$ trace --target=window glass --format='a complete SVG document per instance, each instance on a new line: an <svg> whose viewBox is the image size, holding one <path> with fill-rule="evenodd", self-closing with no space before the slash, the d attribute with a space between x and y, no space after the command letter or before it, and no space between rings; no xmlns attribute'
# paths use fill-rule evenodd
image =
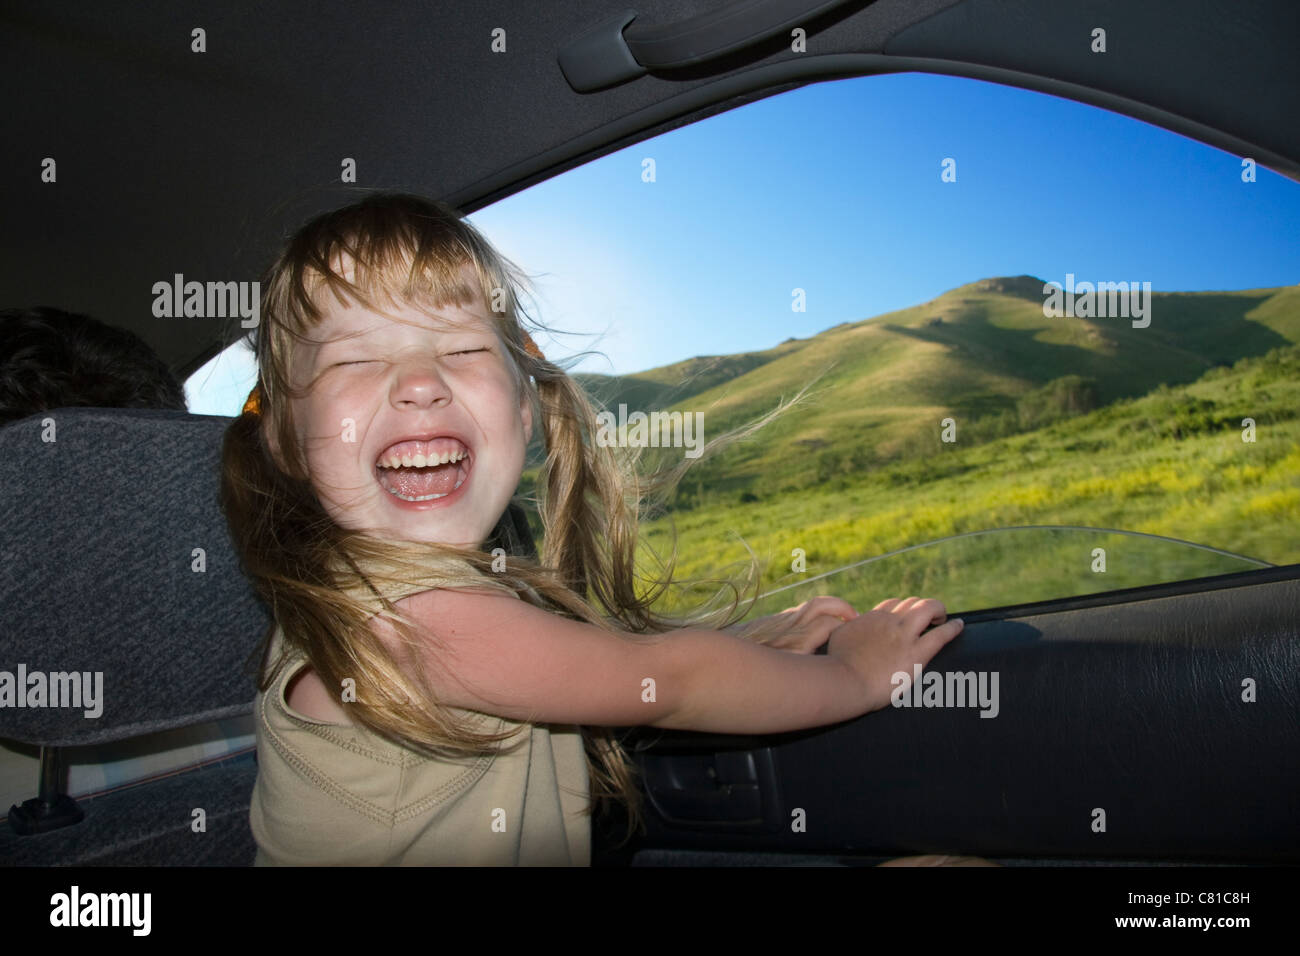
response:
<svg viewBox="0 0 1300 956"><path fill-rule="evenodd" d="M184 384L188 406L191 413L196 414L235 417L241 414L244 405L257 380L256 360L247 339L242 338L229 346L191 375Z"/></svg>

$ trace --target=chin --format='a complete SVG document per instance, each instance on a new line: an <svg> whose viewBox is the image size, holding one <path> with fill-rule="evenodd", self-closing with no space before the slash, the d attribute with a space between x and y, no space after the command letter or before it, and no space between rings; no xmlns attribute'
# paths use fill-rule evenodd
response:
<svg viewBox="0 0 1300 956"><path fill-rule="evenodd" d="M480 550L483 542L464 541L462 536L445 534L432 529L426 532L415 532L408 529L400 536L405 539L427 544L431 544L473 550ZM395 530L386 533L396 534Z"/></svg>

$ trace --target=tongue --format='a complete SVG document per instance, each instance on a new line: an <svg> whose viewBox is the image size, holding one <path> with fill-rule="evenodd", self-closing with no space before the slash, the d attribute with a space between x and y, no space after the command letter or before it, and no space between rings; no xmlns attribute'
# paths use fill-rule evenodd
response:
<svg viewBox="0 0 1300 956"><path fill-rule="evenodd" d="M432 467L391 469L381 467L379 471L381 484L389 491L409 497L418 497L450 494L460 477L461 467L458 463L448 463Z"/></svg>

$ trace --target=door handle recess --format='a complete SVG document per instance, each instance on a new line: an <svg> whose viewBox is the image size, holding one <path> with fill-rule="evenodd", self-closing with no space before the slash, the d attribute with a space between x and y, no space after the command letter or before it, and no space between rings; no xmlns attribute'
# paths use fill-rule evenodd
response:
<svg viewBox="0 0 1300 956"><path fill-rule="evenodd" d="M772 830L780 827L783 817L773 754L769 747L756 750L707 753L658 754L647 752L638 755L648 802L668 825L736 830Z"/></svg>

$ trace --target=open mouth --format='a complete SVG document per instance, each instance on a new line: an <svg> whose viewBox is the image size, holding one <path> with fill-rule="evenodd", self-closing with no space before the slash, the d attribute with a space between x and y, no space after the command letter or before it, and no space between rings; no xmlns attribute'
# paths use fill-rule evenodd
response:
<svg viewBox="0 0 1300 956"><path fill-rule="evenodd" d="M391 446L382 453L376 463L376 471L379 483L384 490L395 497L408 502L426 502L446 497L456 491L468 478L471 468L471 458L468 448L455 438L437 438L429 441L404 441Z"/></svg>

